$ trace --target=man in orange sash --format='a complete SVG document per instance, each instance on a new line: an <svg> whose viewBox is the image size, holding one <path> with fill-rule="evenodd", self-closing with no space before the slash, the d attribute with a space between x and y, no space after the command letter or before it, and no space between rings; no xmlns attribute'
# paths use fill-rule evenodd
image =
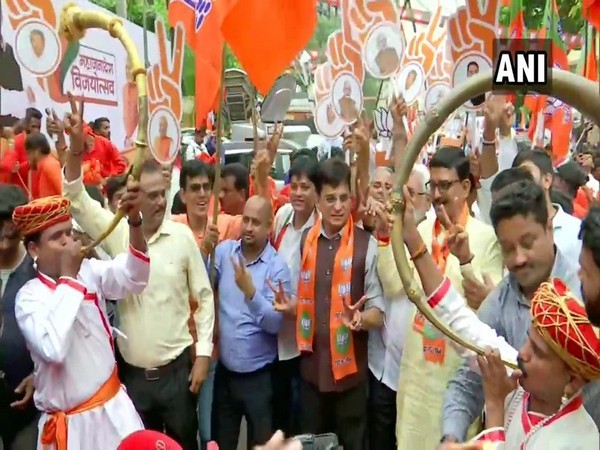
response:
<svg viewBox="0 0 600 450"><path fill-rule="evenodd" d="M368 330L383 327L383 293L377 273L377 242L370 234L354 225L351 215L350 167L341 160L331 159L321 163L315 186L318 197L318 208L321 213L314 226L304 231L300 244L301 250L297 260L290 263L291 275L297 279L297 303L297 342L301 357L300 365L301 379L301 432L316 433L335 432L346 450L363 450L366 426L367 386L367 356Z"/></svg>
<svg viewBox="0 0 600 450"><path fill-rule="evenodd" d="M84 259L81 243L73 238L69 200L60 196L46 197L16 208L13 214L13 221L24 238L24 242L37 270L37 276L25 284L16 295L15 315L30 350L34 366L35 405L38 409L45 412L40 419L41 433L38 449L48 446L56 450L114 450L127 435L144 427L130 399L122 387L117 374L112 333L106 313L106 299L124 298L129 292L140 293L146 286L150 272L145 240L140 227L141 221L138 206L139 187L131 182L121 203L128 216L130 228L130 244L128 253L119 255L112 261Z"/></svg>

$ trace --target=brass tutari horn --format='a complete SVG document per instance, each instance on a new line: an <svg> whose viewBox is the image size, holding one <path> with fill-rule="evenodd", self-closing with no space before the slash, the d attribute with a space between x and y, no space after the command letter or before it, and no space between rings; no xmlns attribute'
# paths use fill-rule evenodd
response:
<svg viewBox="0 0 600 450"><path fill-rule="evenodd" d="M421 297L421 290L413 275L403 240L403 221L404 203L401 189L407 182L412 169L421 150L430 138L453 112L470 99L491 91L493 86L492 71L471 77L459 88L452 89L442 101L426 114L424 120L416 129L404 152L392 197L393 212L395 217L391 243L396 266L408 297L425 317L441 332L451 340L480 355L485 354L483 349L465 340L438 319L433 311ZM591 118L600 125L600 94L599 85L580 76L558 69L552 69L551 74L552 85L536 87L536 91L541 94L548 94L578 109L582 114ZM511 90L528 90L526 85L510 86ZM515 361L502 361L506 366L516 369Z"/></svg>
<svg viewBox="0 0 600 450"><path fill-rule="evenodd" d="M134 160L128 173L134 180L139 181L143 164L146 158L148 114L146 72L136 47L133 41L127 32L120 18L104 13L96 11L82 11L76 3L72 2L63 6L59 26L59 34L71 43L83 38L87 29L96 28L107 31L111 37L118 39L124 47L130 62L132 77L137 85L139 114L136 144L137 150ZM113 231L124 216L124 212L119 209L116 213L109 227L92 243L83 249L85 254L104 240Z"/></svg>

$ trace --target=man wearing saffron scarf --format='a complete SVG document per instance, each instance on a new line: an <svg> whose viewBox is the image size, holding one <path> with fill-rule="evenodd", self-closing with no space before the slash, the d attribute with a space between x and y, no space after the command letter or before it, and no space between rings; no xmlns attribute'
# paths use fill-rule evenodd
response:
<svg viewBox="0 0 600 450"><path fill-rule="evenodd" d="M25 239L25 245L37 269L37 276L25 284L18 293L15 305L16 320L23 333L34 363L34 400L37 408L45 412L40 419L41 437L37 447L50 446L57 450L76 448L95 450L115 449L125 436L144 427L133 404L119 381L114 354L114 343L106 314L106 298L124 298L128 292L141 292L146 286L150 271L145 240L140 228L141 219L137 205L139 189L133 182L122 200L130 225L130 244L128 253L119 255L112 261L84 259L81 243L73 238L69 199L58 196L47 197L16 208L13 214L13 221Z"/></svg>
<svg viewBox="0 0 600 450"><path fill-rule="evenodd" d="M300 257L291 263L292 278L297 285L292 291L297 293L297 341L301 356L301 427L303 432L314 433L335 432L346 450L362 450L364 446L366 423L367 385L367 354L368 330L381 327L383 323L383 294L377 274L377 243L371 235L354 225L351 215L351 186L349 166L339 159L331 159L321 163L316 182L318 208L322 216L302 236Z"/></svg>
<svg viewBox="0 0 600 450"><path fill-rule="evenodd" d="M430 180L427 184L436 215L421 222L418 229L426 245L419 251L430 251L438 267L462 294L462 282L466 274L481 280L485 271L495 283L503 276L503 263L496 237L491 227L470 216L467 201L471 189L469 160L460 149L442 147L436 151L430 162ZM397 436L398 449L413 448L436 448L442 435L440 423L446 385L460 365L461 359L449 341L417 311L411 318L404 344L400 368L397 402ZM378 269L386 294L390 297L404 295L404 289L397 273L392 252L386 241L379 249L380 257ZM449 223L457 223L469 236L471 245L467 257L460 260L450 253ZM468 305L475 309L479 308L479 302Z"/></svg>
<svg viewBox="0 0 600 450"><path fill-rule="evenodd" d="M532 296L530 314L532 326L519 352L509 345L496 329L479 320L473 311L465 306L465 302L436 266L431 256L426 251L414 260L429 305L444 322L465 339L481 347L494 347L500 350L487 351L485 357L478 357L485 398L487 430L476 439L487 445L494 444L500 449L517 449L574 448L573 443L577 441L576 447L585 450L597 449L599 445L598 428L584 407L581 391L586 383L600 378L600 341L597 329L593 328L580 301L573 296L561 280L554 278L542 283ZM416 252L423 244L410 215L405 215L404 238L410 253ZM500 353L505 360L518 362L520 371L511 376L520 380L518 388L499 361ZM458 253L466 241L464 234L455 229L456 244L453 249ZM469 350L461 349L461 355L467 357L473 356ZM447 445L444 450L458 450L463 448ZM406 212L410 214L412 207L409 201ZM464 448L487 448L468 445Z"/></svg>

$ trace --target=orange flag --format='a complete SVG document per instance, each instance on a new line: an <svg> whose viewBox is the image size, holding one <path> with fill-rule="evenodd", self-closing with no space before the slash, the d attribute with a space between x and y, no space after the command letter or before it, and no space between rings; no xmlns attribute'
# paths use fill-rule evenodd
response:
<svg viewBox="0 0 600 450"><path fill-rule="evenodd" d="M197 128L205 120L209 112L213 110L217 102L223 64L223 47L225 42L221 29L223 19L236 0L173 0L169 3L168 22L173 26L180 22L184 25L187 42L194 51L195 59L195 84L196 116Z"/></svg>
<svg viewBox="0 0 600 450"><path fill-rule="evenodd" d="M582 7L582 17L595 27L596 29L600 30L600 0L584 0Z"/></svg>
<svg viewBox="0 0 600 450"><path fill-rule="evenodd" d="M313 34L317 24L316 0L234 0L234 4L224 18L221 29L223 36L238 59L253 84L261 94L266 95L272 87L276 80L292 63L296 57L306 46ZM223 0L214 1L215 5Z"/></svg>

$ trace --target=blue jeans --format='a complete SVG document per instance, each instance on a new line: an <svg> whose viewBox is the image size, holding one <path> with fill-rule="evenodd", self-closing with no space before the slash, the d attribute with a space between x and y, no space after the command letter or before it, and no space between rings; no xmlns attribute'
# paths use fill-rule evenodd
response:
<svg viewBox="0 0 600 450"><path fill-rule="evenodd" d="M219 362L216 360L211 360L208 372L207 378L202 385L199 393L198 404L198 416L199 432L201 445L201 449L205 449L208 442L211 442L211 421L213 397L213 391L216 367Z"/></svg>

